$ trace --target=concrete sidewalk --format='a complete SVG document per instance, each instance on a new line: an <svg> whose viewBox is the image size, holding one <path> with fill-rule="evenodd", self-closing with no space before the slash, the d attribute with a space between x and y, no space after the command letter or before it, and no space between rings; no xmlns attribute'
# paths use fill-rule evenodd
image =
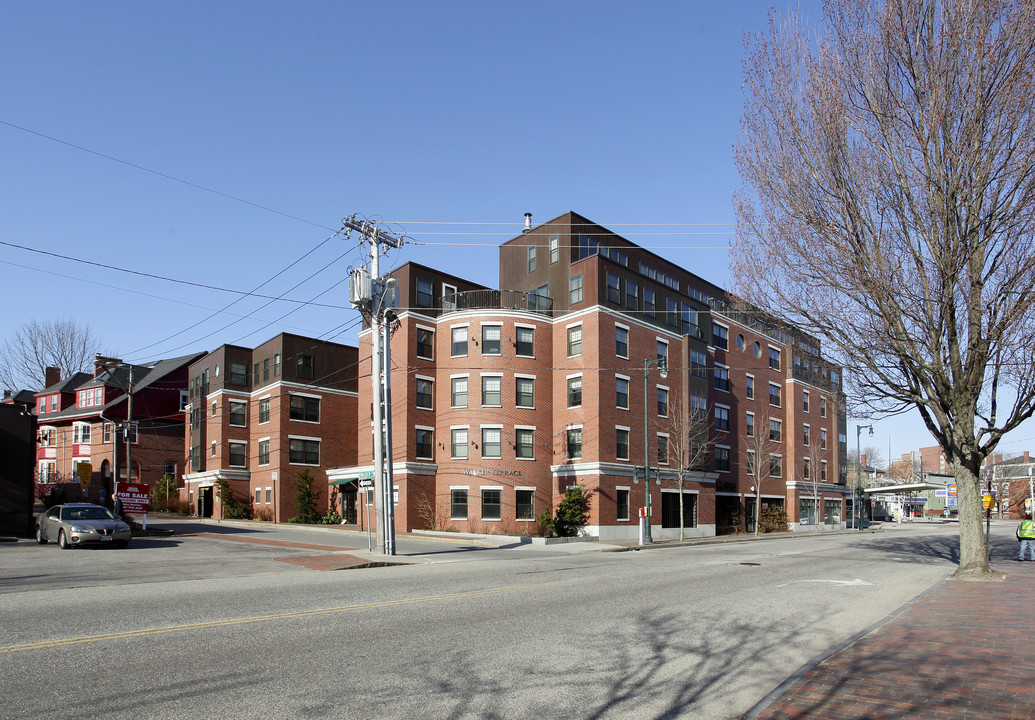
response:
<svg viewBox="0 0 1035 720"><path fill-rule="evenodd" d="M1035 625L1032 608L1035 604L1035 562L992 562L993 568L1008 575L1002 583L945 580L874 629L870 629L830 655L804 667L743 717L773 720L820 718L824 720L892 720L896 718L1026 720L1035 717Z"/></svg>

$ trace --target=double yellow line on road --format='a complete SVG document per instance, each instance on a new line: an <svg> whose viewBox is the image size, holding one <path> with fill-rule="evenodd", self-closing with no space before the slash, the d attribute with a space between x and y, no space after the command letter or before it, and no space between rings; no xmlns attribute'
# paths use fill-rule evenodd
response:
<svg viewBox="0 0 1035 720"><path fill-rule="evenodd" d="M370 609L409 605L460 598L481 596L585 582L590 579L567 579L535 584L512 586L403 599L357 604L337 607L295 611L248 617L192 623L156 628L150 628L68 638L5 646L0 646L0 654L52 648L109 640L149 636L182 631L230 626L261 622L348 612Z"/></svg>

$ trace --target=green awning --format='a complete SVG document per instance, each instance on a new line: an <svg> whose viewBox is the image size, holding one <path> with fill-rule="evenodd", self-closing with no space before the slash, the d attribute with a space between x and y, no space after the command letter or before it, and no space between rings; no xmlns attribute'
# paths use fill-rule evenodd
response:
<svg viewBox="0 0 1035 720"><path fill-rule="evenodd" d="M357 476L352 478L340 479L331 481L327 484L332 485L342 485L350 483L357 482L359 478Z"/></svg>

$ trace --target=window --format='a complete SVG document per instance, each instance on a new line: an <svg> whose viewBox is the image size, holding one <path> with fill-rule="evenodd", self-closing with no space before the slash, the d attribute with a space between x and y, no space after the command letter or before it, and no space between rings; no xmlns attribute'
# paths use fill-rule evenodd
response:
<svg viewBox="0 0 1035 720"><path fill-rule="evenodd" d="M728 432L730 428L729 417L729 408L721 405L716 405L714 409L715 423L715 428L717 431Z"/></svg>
<svg viewBox="0 0 1035 720"><path fill-rule="evenodd" d="M768 362L771 369L780 370L781 365L780 350L775 348L769 347L769 358Z"/></svg>
<svg viewBox="0 0 1035 720"><path fill-rule="evenodd" d="M234 467L246 467L246 443L230 442L229 445L229 466Z"/></svg>
<svg viewBox="0 0 1035 720"><path fill-rule="evenodd" d="M492 376L482 376L482 406L499 407L502 405L501 389L502 381L502 377L497 375Z"/></svg>
<svg viewBox="0 0 1035 720"><path fill-rule="evenodd" d="M416 378L416 407L420 409L433 409L433 379L416 376Z"/></svg>
<svg viewBox="0 0 1035 720"><path fill-rule="evenodd" d="M761 347L759 342L755 340L753 346L754 353L757 358L761 358Z"/></svg>
<svg viewBox="0 0 1035 720"><path fill-rule="evenodd" d="M534 407L534 378L518 376L515 380L515 406L522 407L530 408Z"/></svg>
<svg viewBox="0 0 1035 720"><path fill-rule="evenodd" d="M267 465L270 461L270 440L260 440L258 443L258 465Z"/></svg>
<svg viewBox="0 0 1035 720"><path fill-rule="evenodd" d="M454 459L467 459L469 454L468 428L451 428L451 457Z"/></svg>
<svg viewBox="0 0 1035 720"><path fill-rule="evenodd" d="M528 272L530 273L534 272L537 268L537 246L528 246L528 263L527 261L528 268Z"/></svg>
<svg viewBox="0 0 1035 720"><path fill-rule="evenodd" d="M772 442L782 442L782 424L780 420L772 419L771 418L770 423L769 437Z"/></svg>
<svg viewBox="0 0 1035 720"><path fill-rule="evenodd" d="M827 524L835 524L841 522L841 500L824 500L824 522Z"/></svg>
<svg viewBox="0 0 1035 720"><path fill-rule="evenodd" d="M468 406L468 376L462 376L451 378L451 407L465 408Z"/></svg>
<svg viewBox="0 0 1035 720"><path fill-rule="evenodd" d="M578 459L582 457L582 427L568 428L566 434L567 459Z"/></svg>
<svg viewBox="0 0 1035 720"><path fill-rule="evenodd" d="M717 364L714 369L715 377L715 386L717 390L726 391L728 392L730 388L729 381L728 368Z"/></svg>
<svg viewBox="0 0 1035 720"><path fill-rule="evenodd" d="M754 437L755 431L755 418L754 413L749 412L746 414L745 429L745 433L747 437Z"/></svg>
<svg viewBox="0 0 1035 720"><path fill-rule="evenodd" d="M526 521L535 520L534 501L534 490L530 489L516 489L515 493L516 511L516 519Z"/></svg>
<svg viewBox="0 0 1035 720"><path fill-rule="evenodd" d="M253 385L258 386L261 382L261 363L256 362L253 367ZM199 391L202 396L206 395L207 393Z"/></svg>
<svg viewBox="0 0 1035 720"><path fill-rule="evenodd" d="M616 356L624 358L628 358L629 346L628 347L629 333L628 327L620 326L616 326Z"/></svg>
<svg viewBox="0 0 1035 720"><path fill-rule="evenodd" d="M576 325L568 328L567 333L567 349L569 357L581 355L582 351L582 325Z"/></svg>
<svg viewBox="0 0 1035 720"><path fill-rule="evenodd" d="M690 397L690 419L704 419L707 417L708 409L708 401L706 397L692 394Z"/></svg>
<svg viewBox="0 0 1035 720"><path fill-rule="evenodd" d="M465 488L451 488L451 519L456 520L466 520L468 517L468 490Z"/></svg>
<svg viewBox="0 0 1035 720"><path fill-rule="evenodd" d="M803 397L802 406L803 412L809 412L809 407L810 395L809 391L803 391Z"/></svg>
<svg viewBox="0 0 1035 720"><path fill-rule="evenodd" d="M607 287L607 301L616 304L620 303L621 298L620 289L620 279L618 275L608 272L606 277Z"/></svg>
<svg viewBox="0 0 1035 720"><path fill-rule="evenodd" d="M657 412L658 416L665 418L669 417L669 389L660 387L657 390Z"/></svg>
<svg viewBox="0 0 1035 720"><path fill-rule="evenodd" d="M256 487L255 492L254 504L257 505L261 503L261 489Z"/></svg>
<svg viewBox="0 0 1035 720"><path fill-rule="evenodd" d="M418 327L416 332L417 352L417 357L430 360L433 359L434 335L433 331L429 329Z"/></svg>
<svg viewBox="0 0 1035 720"><path fill-rule="evenodd" d="M630 430L627 428L616 428L616 458L619 460L630 460L629 449Z"/></svg>
<svg viewBox="0 0 1035 720"><path fill-rule="evenodd" d="M482 428L482 458L498 458L502 457L502 453L501 449L502 443L501 438L502 432L502 428L496 427L491 428Z"/></svg>
<svg viewBox="0 0 1035 720"><path fill-rule="evenodd" d="M319 465L320 461L320 441L316 439L289 438L289 463L294 464Z"/></svg>
<svg viewBox="0 0 1035 720"><path fill-rule="evenodd" d="M705 378L707 375L707 356L703 352L692 349L690 353L691 365L691 373L695 376Z"/></svg>
<svg viewBox="0 0 1035 720"><path fill-rule="evenodd" d="M770 477L777 478L782 477L782 458L777 455L770 455Z"/></svg>
<svg viewBox="0 0 1035 720"><path fill-rule="evenodd" d="M272 501L272 487L265 487L265 504L270 504Z"/></svg>
<svg viewBox="0 0 1035 720"><path fill-rule="evenodd" d="M40 445L54 445L53 429L45 428L40 430ZM112 442L113 423L104 423L102 427L102 442L107 444Z"/></svg>
<svg viewBox="0 0 1035 720"><path fill-rule="evenodd" d="M743 351L745 348L745 342L743 334L738 334L737 339L737 347L739 351Z"/></svg>
<svg viewBox="0 0 1035 720"><path fill-rule="evenodd" d="M273 359L273 377L279 377L281 373L281 357L280 353L275 353Z"/></svg>
<svg viewBox="0 0 1035 720"><path fill-rule="evenodd" d="M755 461L755 451L751 450L746 451L746 468L748 476L754 477L756 468Z"/></svg>
<svg viewBox="0 0 1035 720"><path fill-rule="evenodd" d="M771 406L781 407L781 386L771 383L769 385L769 402Z"/></svg>
<svg viewBox="0 0 1035 720"><path fill-rule="evenodd" d="M821 468L820 481L825 483L827 480L827 461L822 459L821 464Z"/></svg>
<svg viewBox="0 0 1035 720"><path fill-rule="evenodd" d="M825 418L827 414L827 403L826 398L820 398L820 416Z"/></svg>
<svg viewBox="0 0 1035 720"><path fill-rule="evenodd" d="M526 459L534 459L534 430L527 428L519 428L515 430L515 452L517 458Z"/></svg>
<svg viewBox="0 0 1035 720"><path fill-rule="evenodd" d="M558 236L553 236L549 238L549 261L551 264L556 263L559 259L559 240Z"/></svg>
<svg viewBox="0 0 1035 720"><path fill-rule="evenodd" d="M823 451L827 449L827 429L820 429L820 446Z"/></svg>
<svg viewBox="0 0 1035 720"><path fill-rule="evenodd" d="M263 361L263 382L268 381L270 376L270 359L266 357Z"/></svg>
<svg viewBox="0 0 1035 720"><path fill-rule="evenodd" d="M234 385L243 386L247 386L247 365L243 363L231 362L230 367L229 377L227 378L229 383Z"/></svg>
<svg viewBox="0 0 1035 720"><path fill-rule="evenodd" d="M812 525L816 523L816 510L817 500L810 498L802 498L799 503L799 513L800 523L804 525Z"/></svg>
<svg viewBox="0 0 1035 720"><path fill-rule="evenodd" d="M723 446L715 446L715 450L714 454L715 460L715 470L719 472L729 472L730 468L730 448Z"/></svg>
<svg viewBox="0 0 1035 720"><path fill-rule="evenodd" d="M290 399L290 419L295 420L309 422L319 422L320 410L320 398L291 394Z"/></svg>
<svg viewBox="0 0 1035 720"><path fill-rule="evenodd" d="M567 402L569 408L580 407L582 404L582 375L568 378L567 383Z"/></svg>
<svg viewBox="0 0 1035 720"><path fill-rule="evenodd" d="M229 415L229 424L232 426L237 426L241 427L246 426L247 408L247 402L230 401L229 406L230 410Z"/></svg>
<svg viewBox="0 0 1035 720"><path fill-rule="evenodd" d="M626 282L626 308L634 311L639 309L639 286L635 283L628 280Z"/></svg>
<svg viewBox="0 0 1035 720"><path fill-rule="evenodd" d="M501 500L502 490L497 488L483 488L481 491L481 514L482 520L501 520Z"/></svg>
<svg viewBox="0 0 1035 720"><path fill-rule="evenodd" d="M666 368L668 365L668 342L661 340L657 340L657 358L659 361L663 360Z"/></svg>
<svg viewBox="0 0 1035 720"><path fill-rule="evenodd" d="M298 356L297 361L297 377L304 379L313 379L315 375L314 357L311 355L303 354Z"/></svg>
<svg viewBox="0 0 1035 720"><path fill-rule="evenodd" d="M754 399L754 376L750 375L746 375L745 392L747 399Z"/></svg>
<svg viewBox="0 0 1035 720"><path fill-rule="evenodd" d="M415 431L416 458L431 459L433 456L433 429L418 427Z"/></svg>
<svg viewBox="0 0 1035 720"><path fill-rule="evenodd" d="M501 355L501 339L502 327L499 325L482 325L482 355Z"/></svg>
<svg viewBox="0 0 1035 720"><path fill-rule="evenodd" d="M686 304L682 304L682 326L681 330L682 334L701 338L701 334L698 321L698 311Z"/></svg>
<svg viewBox="0 0 1035 720"><path fill-rule="evenodd" d="M654 318L656 314L656 294L655 290L644 288L644 314L648 317Z"/></svg>
<svg viewBox="0 0 1035 720"><path fill-rule="evenodd" d="M73 444L89 444L91 441L91 425L84 423L75 423L73 426Z"/></svg>
<svg viewBox="0 0 1035 720"><path fill-rule="evenodd" d="M270 421L270 398L266 397L259 400L259 423L265 423Z"/></svg>
<svg viewBox="0 0 1035 720"><path fill-rule="evenodd" d="M526 357L534 357L534 329L530 327L520 326L515 327L515 337L516 355Z"/></svg>
<svg viewBox="0 0 1035 720"><path fill-rule="evenodd" d="M667 324L672 327L679 327L680 320L679 315L679 303L673 299L667 299Z"/></svg>
<svg viewBox="0 0 1035 720"><path fill-rule="evenodd" d="M804 446L810 446L810 426L807 424L803 426L803 442Z"/></svg>
<svg viewBox="0 0 1035 720"><path fill-rule="evenodd" d="M54 395L50 397L50 412L56 412L59 408L59 395Z"/></svg>
<svg viewBox="0 0 1035 720"><path fill-rule="evenodd" d="M468 326L454 327L451 330L451 355L454 357L464 357L468 355Z"/></svg>
<svg viewBox="0 0 1035 720"><path fill-rule="evenodd" d="M810 458L804 458L803 465L802 480L809 480L811 477L811 465Z"/></svg>
<svg viewBox="0 0 1035 720"><path fill-rule="evenodd" d="M416 283L416 303L417 307L429 308L433 306L433 283L430 279L417 278Z"/></svg>
<svg viewBox="0 0 1035 720"><path fill-rule="evenodd" d="M728 349L728 328L722 325L713 322L713 332L712 345L716 348L725 350Z"/></svg>
<svg viewBox="0 0 1035 720"><path fill-rule="evenodd" d="M583 298L583 278L582 273L569 278L569 305L573 305L582 302Z"/></svg>
<svg viewBox="0 0 1035 720"><path fill-rule="evenodd" d="M629 409L629 378L621 376L616 376L616 407L622 409Z"/></svg>
<svg viewBox="0 0 1035 720"><path fill-rule="evenodd" d="M659 465L668 464L669 459L668 456L668 447L669 437L665 435L658 435L657 440L657 461Z"/></svg>
<svg viewBox="0 0 1035 720"><path fill-rule="evenodd" d="M619 521L629 521L629 502L630 490L626 488L618 488L616 491L616 519Z"/></svg>

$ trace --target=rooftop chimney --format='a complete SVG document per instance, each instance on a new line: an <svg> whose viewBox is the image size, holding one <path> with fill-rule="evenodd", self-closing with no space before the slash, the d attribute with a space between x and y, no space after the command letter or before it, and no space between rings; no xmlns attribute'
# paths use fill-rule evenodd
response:
<svg viewBox="0 0 1035 720"><path fill-rule="evenodd" d="M47 366L45 369L45 376L44 387L46 388L61 382L61 372L60 368Z"/></svg>

